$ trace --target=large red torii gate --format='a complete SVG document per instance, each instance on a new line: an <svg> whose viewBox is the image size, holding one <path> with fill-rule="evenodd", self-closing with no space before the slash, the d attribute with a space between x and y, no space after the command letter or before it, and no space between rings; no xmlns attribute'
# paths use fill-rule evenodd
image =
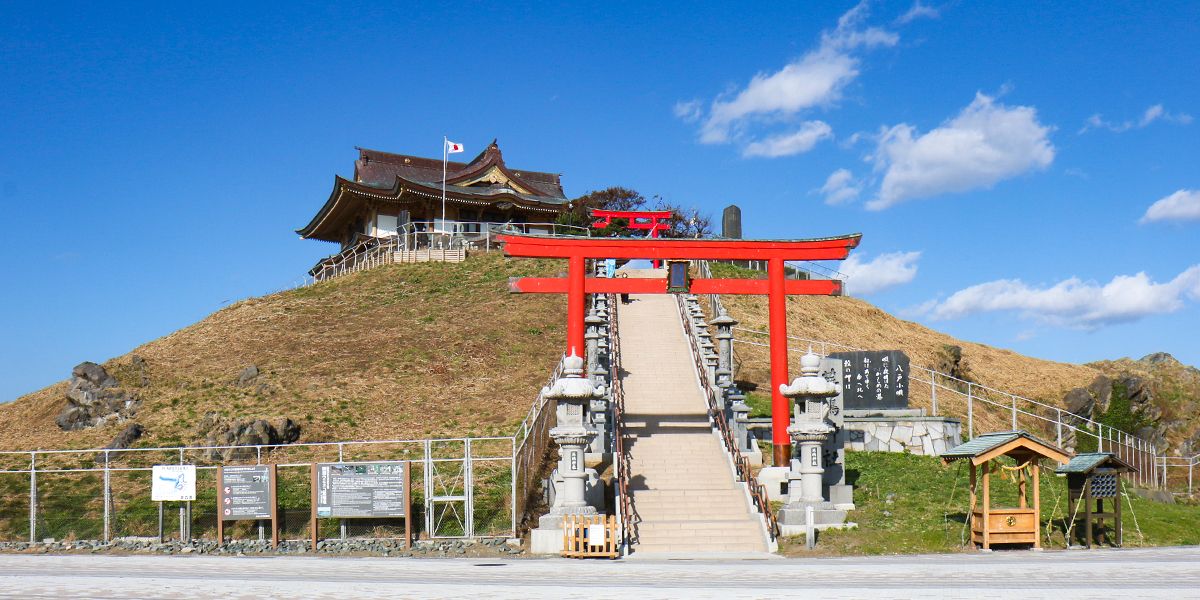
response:
<svg viewBox="0 0 1200 600"><path fill-rule="evenodd" d="M768 295L769 306L772 436L775 466L787 466L790 459L790 439L786 431L790 423L789 401L779 392L780 385L789 383L787 344L786 295L842 295L842 282L837 280L789 280L785 278L785 262L793 260L842 260L858 245L862 234L800 240L652 239L614 238L575 238L506 234L499 237L507 256L568 259L567 278L522 278L511 281L511 291L521 293L566 293L568 306L567 322L567 353L582 357L584 353L586 293L667 294L667 279L598 278L586 276L586 259L619 259L746 260L767 261L767 280L739 279L692 279L687 292L697 294L731 294Z"/></svg>

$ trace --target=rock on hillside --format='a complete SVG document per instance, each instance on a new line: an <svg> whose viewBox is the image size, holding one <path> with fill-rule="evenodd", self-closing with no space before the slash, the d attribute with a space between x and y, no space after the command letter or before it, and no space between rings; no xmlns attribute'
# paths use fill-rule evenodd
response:
<svg viewBox="0 0 1200 600"><path fill-rule="evenodd" d="M509 294L507 283L510 276L555 274L562 266L546 261L508 260L495 254L476 256L461 264L391 265L312 286L238 302L194 324L99 365L120 384L136 386L138 423L145 427L139 445L203 444L211 432L200 432L200 423L210 411L231 422L228 431L259 433L270 439L270 431L256 423L274 424L278 438L290 438L289 417L300 429L301 441L344 439L397 439L510 433L523 417L560 356L564 335L565 306L558 296ZM78 384L64 381L0 406L0 446L6 449L103 447L125 427L114 418L87 429L64 431L54 422ZM102 377L97 389L122 390L108 385Z"/></svg>
<svg viewBox="0 0 1200 600"><path fill-rule="evenodd" d="M1186 456L1200 454L1200 369L1183 364L1168 353L1161 352L1148 355L1138 360L1127 358L1089 363L1089 365L1115 380L1125 381L1145 398L1146 409L1154 417L1158 432L1169 444L1172 450Z"/></svg>

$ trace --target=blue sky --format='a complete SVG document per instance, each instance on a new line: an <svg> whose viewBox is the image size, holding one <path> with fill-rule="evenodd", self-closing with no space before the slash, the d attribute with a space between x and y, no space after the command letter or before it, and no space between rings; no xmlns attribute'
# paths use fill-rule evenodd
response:
<svg viewBox="0 0 1200 600"><path fill-rule="evenodd" d="M202 318L232 301L287 287L333 247L294 235L326 198L334 173L350 175L356 146L437 156L443 134L466 145L469 157L497 136L511 165L562 172L569 196L616 184L716 213L729 202L741 205L748 237L810 237L861 231L865 239L847 271L850 290L895 313L958 336L1045 358L1078 362L1163 351L1200 364L1200 122L1200 5L1193 3L914 3L906 2L689 5L687 9L641 2L580 7L487 3L320 6L5 4L0 15L0 195L4 210L4 291L0 298L0 399L11 398L63 378L81 360L101 361Z"/></svg>

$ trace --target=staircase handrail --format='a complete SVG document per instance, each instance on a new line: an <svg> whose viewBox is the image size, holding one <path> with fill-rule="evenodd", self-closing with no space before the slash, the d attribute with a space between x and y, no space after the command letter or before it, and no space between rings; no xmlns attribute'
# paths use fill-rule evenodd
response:
<svg viewBox="0 0 1200 600"><path fill-rule="evenodd" d="M763 515L767 525L767 532L773 542L779 536L779 527L775 516L771 510L765 488L756 478L747 458L743 456L730 428L724 412L716 401L719 393L707 376L702 353L690 319L687 313L686 302L682 295L676 295L680 317L688 340L694 365L707 402L709 416L725 446L726 451L734 464L737 480L746 484L751 499L757 511Z"/></svg>
<svg viewBox="0 0 1200 600"><path fill-rule="evenodd" d="M629 454L625 446L624 433L625 404L622 379L620 374L621 352L619 331L618 304L616 295L609 295L608 307L609 321L609 350L610 388L612 403L613 425L614 476L618 529L622 538L619 545L623 555L637 540L636 523L638 519L629 492L629 481L632 465Z"/></svg>

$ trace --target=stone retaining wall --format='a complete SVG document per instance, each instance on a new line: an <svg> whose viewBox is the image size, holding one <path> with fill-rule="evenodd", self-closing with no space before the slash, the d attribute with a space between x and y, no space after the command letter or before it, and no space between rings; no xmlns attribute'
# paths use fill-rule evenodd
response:
<svg viewBox="0 0 1200 600"><path fill-rule="evenodd" d="M856 417L846 416L844 425L848 435L846 446L847 450L864 451L906 452L919 455L937 456L962 442L961 423L958 419L926 416L896 417L886 416Z"/></svg>

